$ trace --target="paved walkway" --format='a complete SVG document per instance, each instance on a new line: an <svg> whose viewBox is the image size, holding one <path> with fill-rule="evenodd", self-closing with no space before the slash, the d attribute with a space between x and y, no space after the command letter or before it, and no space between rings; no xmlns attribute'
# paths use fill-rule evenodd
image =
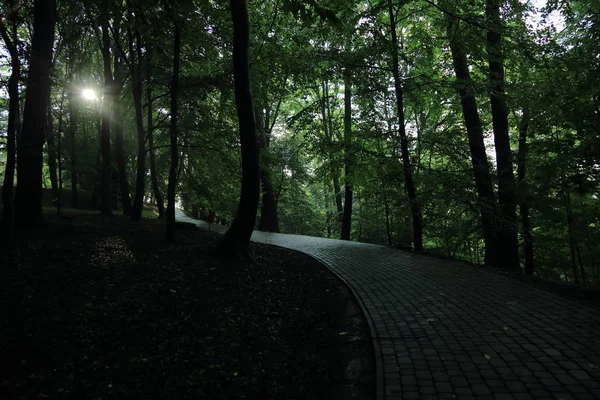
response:
<svg viewBox="0 0 600 400"><path fill-rule="evenodd" d="M323 263L347 283L357 297L369 321L378 364L378 399L600 399L600 309L594 305L552 294L500 275L456 262L445 261L379 246L312 237L255 232L252 239L257 242L272 244L306 253ZM206 223L188 218L181 213L176 218L207 228ZM227 228L213 225L212 230L222 232Z"/></svg>

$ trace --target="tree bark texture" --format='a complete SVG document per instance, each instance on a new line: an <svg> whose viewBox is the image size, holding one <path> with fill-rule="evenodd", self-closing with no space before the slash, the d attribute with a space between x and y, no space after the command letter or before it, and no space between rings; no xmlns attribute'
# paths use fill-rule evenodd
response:
<svg viewBox="0 0 600 400"><path fill-rule="evenodd" d="M20 134L19 95L19 83L21 72L21 65L17 45L17 26L15 22L12 29L12 39L8 33L5 24L0 24L0 33L10 54L11 66L11 73L8 83L9 106L8 113L6 155L6 163L5 167L2 193L3 211L3 219L0 227L1 245L12 247L14 243L14 211L13 192L15 168L16 156L16 139Z"/></svg>
<svg viewBox="0 0 600 400"><path fill-rule="evenodd" d="M249 71L249 24L246 0L230 0L230 5L233 28L233 67L235 99L240 130L242 165L241 195L238 210L230 228L226 232L220 246L223 251L233 250L243 257L248 259L249 243L255 224L260 193L259 151L257 147L256 126Z"/></svg>
<svg viewBox="0 0 600 400"><path fill-rule="evenodd" d="M147 49L147 60L146 71L147 75L146 84L147 110L147 121L148 139L150 162L150 169L151 179L154 196L157 206L159 215L159 219L165 218L165 210L163 198L159 185L156 167L156 161L153 138L154 134L153 123L153 110L152 101L151 78L151 49Z"/></svg>
<svg viewBox="0 0 600 400"><path fill-rule="evenodd" d="M321 111L323 123L323 128L327 144L331 147L333 142L332 121L331 113L329 103L328 82L323 79L322 84L323 98L321 104ZM334 165L332 152L330 150L329 157L331 178L333 183L334 198L337 214L336 213L337 228L341 230L341 226L343 215L343 205L341 193L341 189L339 179L339 173L337 167Z"/></svg>
<svg viewBox="0 0 600 400"><path fill-rule="evenodd" d="M414 184L408 144L408 139L405 128L405 122L403 98L403 90L400 75L400 71L398 51L398 42L396 30L396 24L393 7L393 0L388 0L392 48L392 68L396 98L398 123L401 149L401 155L403 166L405 182L405 186L410 204L413 227L413 244L414 250L419 252L423 250L423 227L421 207L417 197L416 189Z"/></svg>
<svg viewBox="0 0 600 400"><path fill-rule="evenodd" d="M109 16L109 4L108 0L103 0L101 31L102 31L102 46L101 51L103 60L104 88L101 118L101 152L102 156L101 167L101 185L100 198L101 216L112 216L111 191L111 184L112 176L111 172L110 127L114 88L113 87L113 79L111 67L111 58L109 30L108 22Z"/></svg>
<svg viewBox="0 0 600 400"><path fill-rule="evenodd" d="M48 167L51 184L52 198L53 202L58 200L58 190L57 167L56 142L54 128L54 122L50 95L50 91L47 101L47 103L45 134L47 145Z"/></svg>
<svg viewBox="0 0 600 400"><path fill-rule="evenodd" d="M78 181L77 174L77 145L76 147L77 121L76 108L73 103L73 97L71 92L69 91L67 95L69 118L69 127L70 149L71 175L71 208L79 208L77 188Z"/></svg>
<svg viewBox="0 0 600 400"><path fill-rule="evenodd" d="M118 176L119 186L123 207L123 215L128 216L132 215L132 210L127 169L127 158L125 150L124 135L124 128L123 119L120 102L120 89L123 85L124 79L121 68L121 61L116 54L113 58L113 77L115 93L112 115L114 123L113 125L115 133L115 151L118 170Z"/></svg>
<svg viewBox="0 0 600 400"><path fill-rule="evenodd" d="M533 240L530 221L530 198L527 184L525 180L526 174L527 142L527 136L530 118L529 109L525 106L519 128L518 168L517 177L520 188L520 213L522 228L524 255L525 262L524 269L525 274L530 276L534 274L534 263Z"/></svg>
<svg viewBox="0 0 600 400"><path fill-rule="evenodd" d="M260 178L262 189L262 204L260 224L259 227L261 231L272 232L279 232L279 226L277 210L277 204L275 198L274 190L271 181L271 175L267 157L262 157L260 165ZM267 126L262 117L262 110L257 108L255 111L257 130L259 134L260 151L261 155L268 150Z"/></svg>
<svg viewBox="0 0 600 400"><path fill-rule="evenodd" d="M141 220L143 205L143 200L145 189L146 167L145 133L143 121L143 112L142 97L143 93L142 86L142 64L143 60L141 46L141 38L136 26L135 32L128 32L129 41L130 65L131 78L137 131L138 147L136 182L136 188L132 213L132 220L137 221Z"/></svg>
<svg viewBox="0 0 600 400"><path fill-rule="evenodd" d="M350 177L351 173L351 166L353 162L351 155L352 129L352 119L351 100L352 92L351 88L350 71L346 68L344 72L344 156L345 158L344 163L345 183L344 204L340 238L343 240L350 240L352 213L353 194L351 181Z"/></svg>
<svg viewBox="0 0 600 400"><path fill-rule="evenodd" d="M166 224L166 241L173 243L175 238L175 208L177 176L177 169L179 161L179 157L177 141L178 104L177 100L179 86L180 64L181 40L181 32L177 15L172 14L174 35L173 48L173 68L170 93L171 97L170 145L171 162L170 164L167 195Z"/></svg>
<svg viewBox="0 0 600 400"><path fill-rule="evenodd" d="M51 83L52 55L56 17L56 0L35 0L34 5L34 21L32 42L22 129L17 151L17 176L18 182L15 201L15 214L17 227L24 229L29 229L42 224L43 220L42 207L42 155L48 94L50 90Z"/></svg>
<svg viewBox="0 0 600 400"><path fill-rule="evenodd" d="M505 94L505 83L503 61L502 39L503 23L500 16L500 8L501 0L487 0L485 9L488 27L486 47L489 67L489 79L493 129L497 163L498 183L499 216L497 229L499 233L499 246L496 266L513 270L519 270L517 226L516 211L516 191L509 134L508 115Z"/></svg>
<svg viewBox="0 0 600 400"><path fill-rule="evenodd" d="M466 52L463 46L464 42L459 30L459 23L454 17L448 17L448 32L454 67L465 125L467 132L472 165L479 204L485 249L484 263L488 265L495 265L497 261L498 237L495 231L497 212L497 202L494 190L485 147L482 125L478 110L477 102L473 90L473 84L468 67Z"/></svg>

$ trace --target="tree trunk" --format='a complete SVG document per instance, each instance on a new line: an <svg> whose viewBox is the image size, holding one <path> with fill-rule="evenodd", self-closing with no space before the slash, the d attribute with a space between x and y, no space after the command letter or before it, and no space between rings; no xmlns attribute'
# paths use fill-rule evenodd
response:
<svg viewBox="0 0 600 400"><path fill-rule="evenodd" d="M113 62L114 106L112 112L113 124L115 132L115 154L117 163L119 187L123 206L123 215L127 216L131 215L132 210L128 179L126 154L124 140L124 127L120 95L121 89L125 80L122 74L121 64L122 62L117 55L113 55Z"/></svg>
<svg viewBox="0 0 600 400"><path fill-rule="evenodd" d="M398 125L401 144L401 156L403 164L405 182L405 186L410 204L413 226L413 242L414 250L418 252L423 251L423 226L421 208L417 196L415 185L413 179L412 169L409 152L408 140L405 128L405 124L402 82L401 83L398 50L398 42L397 38L395 17L393 11L393 0L388 0L392 48L392 68L397 106Z"/></svg>
<svg viewBox="0 0 600 400"><path fill-rule="evenodd" d="M43 220L42 205L42 152L44 140L44 132L48 93L51 85L52 54L54 38L54 28L56 20L56 0L34 0L34 21L28 77L22 131L19 139L17 161L18 165L17 174L18 185L16 190L15 209L16 224L21 228L28 229L42 224Z"/></svg>
<svg viewBox="0 0 600 400"><path fill-rule="evenodd" d="M174 37L173 46L173 68L170 92L171 102L170 141L170 149L171 159L168 184L167 195L166 226L166 241L173 243L175 238L175 201L177 178L177 169L179 161L178 144L177 146L178 97L180 67L181 36L181 32L177 15L173 12L172 16Z"/></svg>
<svg viewBox="0 0 600 400"><path fill-rule="evenodd" d="M49 174L51 183L52 198L53 202L58 201L58 191L57 168L56 146L54 128L54 123L51 104L50 91L47 101L45 135L47 143L48 161Z"/></svg>
<svg viewBox="0 0 600 400"><path fill-rule="evenodd" d="M244 258L249 258L249 242L255 223L260 192L259 153L256 140L256 126L250 81L248 56L249 50L249 24L246 0L230 0L230 4L233 27L233 65L235 100L240 128L242 167L241 193L239 207L231 226L227 231L220 246L223 251L235 251Z"/></svg>
<svg viewBox="0 0 600 400"><path fill-rule="evenodd" d="M571 256L571 265L573 274L574 282L578 285L580 282L580 278L578 272L577 260L576 255L576 247L577 247L573 231L574 220L572 210L570 195L565 191L563 195L567 220L567 229L569 241L569 245Z"/></svg>
<svg viewBox="0 0 600 400"><path fill-rule="evenodd" d="M76 143L77 123L76 108L73 104L72 93L69 91L67 95L69 118L69 133L71 149L70 150L71 172L71 208L79 208L77 189L77 150Z"/></svg>
<svg viewBox="0 0 600 400"><path fill-rule="evenodd" d="M270 167L265 164L269 161L265 158L262 158L260 168L260 179L262 186L262 206L260 224L259 226L261 231L272 232L279 232L279 226L277 210L277 205L271 180ZM260 149L261 153L268 151L268 142L265 122L262 117L262 110L257 108L255 111L256 125L259 136Z"/></svg>
<svg viewBox="0 0 600 400"><path fill-rule="evenodd" d="M123 207L123 215L127 216L132 215L132 209L129 188L125 147L124 140L124 133L123 118L119 109L120 108L117 104L113 110L113 114L115 134L115 148L118 171L118 178Z"/></svg>
<svg viewBox="0 0 600 400"><path fill-rule="evenodd" d="M460 97L464 120L467 132L475 183L478 196L485 247L484 263L488 265L496 265L497 259L498 238L494 230L497 213L497 202L494 192L485 146L482 127L475 96L473 90L473 85L468 66L466 53L463 46L464 42L459 30L459 22L453 17L448 17L448 32L454 68L458 86L458 92Z"/></svg>
<svg viewBox="0 0 600 400"><path fill-rule="evenodd" d="M520 188L520 212L524 245L525 266L524 270L525 274L530 276L534 274L534 264L533 241L529 217L530 209L530 197L528 191L528 187L525 180L526 172L527 142L527 133L530 119L528 107L524 107L519 129L518 168L517 177Z"/></svg>
<svg viewBox="0 0 600 400"><path fill-rule="evenodd" d="M101 173L101 191L100 195L101 211L101 216L112 216L111 197L111 169L110 130L111 114L113 98L113 80L111 68L111 57L108 20L109 18L109 4L108 0L103 0L102 19L101 29L102 31L102 49L104 80L104 96L101 115L102 120L101 131L101 152L102 156Z"/></svg>
<svg viewBox="0 0 600 400"><path fill-rule="evenodd" d="M386 230L386 234L388 242L389 247L393 247L392 234L390 227L390 213L388 201L384 191L383 197L384 195L384 206L385 214ZM383 186L383 181L382 183L382 188Z"/></svg>
<svg viewBox="0 0 600 400"><path fill-rule="evenodd" d="M11 60L11 74L8 83L9 104L7 133L6 160L2 192L3 212L3 219L0 228L0 236L2 236L1 246L10 247L14 246L14 211L13 194L16 154L16 139L20 134L19 95L19 81L21 73L21 65L17 45L17 25L15 22L12 29L12 39L10 38L6 29L5 24L0 24L0 33L10 54Z"/></svg>
<svg viewBox="0 0 600 400"><path fill-rule="evenodd" d="M333 137L331 115L329 108L329 104L328 85L326 80L322 81L323 100L321 103L321 111L323 123L323 128L327 144L331 146L333 142ZM330 172L333 183L335 204L337 212L336 220L340 229L343 217L343 205L339 180L339 173L333 163L333 158L330 150L329 161L331 164Z"/></svg>
<svg viewBox="0 0 600 400"><path fill-rule="evenodd" d="M351 157L352 127L352 120L351 99L352 93L351 89L350 74L349 70L346 68L344 72L344 150L345 158L344 162L345 184L344 207L343 212L340 238L343 240L350 240L353 196L352 185L350 178L352 161Z"/></svg>
<svg viewBox="0 0 600 400"><path fill-rule="evenodd" d="M102 184L102 120L102 116L97 114L97 119L95 128L97 132L98 144L98 150L96 155L95 164L95 181L91 201L90 207L94 209L98 207L98 200L100 196Z"/></svg>
<svg viewBox="0 0 600 400"><path fill-rule="evenodd" d="M63 122L64 106L65 88L63 87L60 104L58 125L57 146L57 176L58 180L57 203L56 202L57 210L57 215L60 215L62 204L62 191L63 187L62 172L62 142Z"/></svg>
<svg viewBox="0 0 600 400"><path fill-rule="evenodd" d="M136 41L135 52L134 49L134 38L131 32L128 33L129 39L129 43L132 86L137 132L138 145L136 187L135 197L133 202L132 221L140 221L143 207L143 201L145 189L146 167L145 133L143 121L142 88L142 64L141 39L136 27L135 37Z"/></svg>
<svg viewBox="0 0 600 400"><path fill-rule="evenodd" d="M508 112L506 104L502 43L501 33L503 29L500 14L500 6L501 0L487 0L485 9L488 27L487 38L487 49L489 69L489 81L491 92L492 121L496 154L498 177L499 220L500 233L497 266L513 270L520 270L518 254L518 247L515 188L515 184L508 126Z"/></svg>
<svg viewBox="0 0 600 400"><path fill-rule="evenodd" d="M159 214L158 218L161 219L165 217L165 210L163 198L160 190L156 168L156 159L154 151L153 134L153 112L152 101L151 78L151 58L150 54L151 49L147 49L147 64L146 68L147 76L146 90L147 102L147 121L148 139L150 162L150 168L151 180L155 199Z"/></svg>

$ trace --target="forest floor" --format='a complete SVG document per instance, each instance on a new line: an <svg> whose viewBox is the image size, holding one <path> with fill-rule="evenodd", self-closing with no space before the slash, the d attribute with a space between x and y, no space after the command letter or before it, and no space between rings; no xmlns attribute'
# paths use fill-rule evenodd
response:
<svg viewBox="0 0 600 400"><path fill-rule="evenodd" d="M248 265L214 252L220 235L183 226L178 232L176 245L164 243L164 221L148 219L136 224L121 216L103 219L96 215L77 213L66 219L48 215L46 226L12 252L0 252L0 399L39 398L92 399L122 398L188 399L312 399L373 398L375 389L374 355L367 324L350 292L330 271L308 256L271 246L252 244L251 251L256 264Z"/></svg>

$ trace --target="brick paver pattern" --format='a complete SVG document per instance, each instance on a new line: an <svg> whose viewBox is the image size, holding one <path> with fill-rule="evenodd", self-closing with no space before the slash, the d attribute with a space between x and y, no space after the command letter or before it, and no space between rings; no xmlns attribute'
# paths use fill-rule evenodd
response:
<svg viewBox="0 0 600 400"><path fill-rule="evenodd" d="M369 321L378 364L378 398L387 400L420 399L600 399L600 309L592 304L549 293L504 276L464 264L368 244L303 236L255 232L251 240L292 249L308 254L323 263L347 283L358 298ZM196 223L205 229L208 224L190 219L179 213L177 219ZM222 232L227 228L213 225L212 230Z"/></svg>

